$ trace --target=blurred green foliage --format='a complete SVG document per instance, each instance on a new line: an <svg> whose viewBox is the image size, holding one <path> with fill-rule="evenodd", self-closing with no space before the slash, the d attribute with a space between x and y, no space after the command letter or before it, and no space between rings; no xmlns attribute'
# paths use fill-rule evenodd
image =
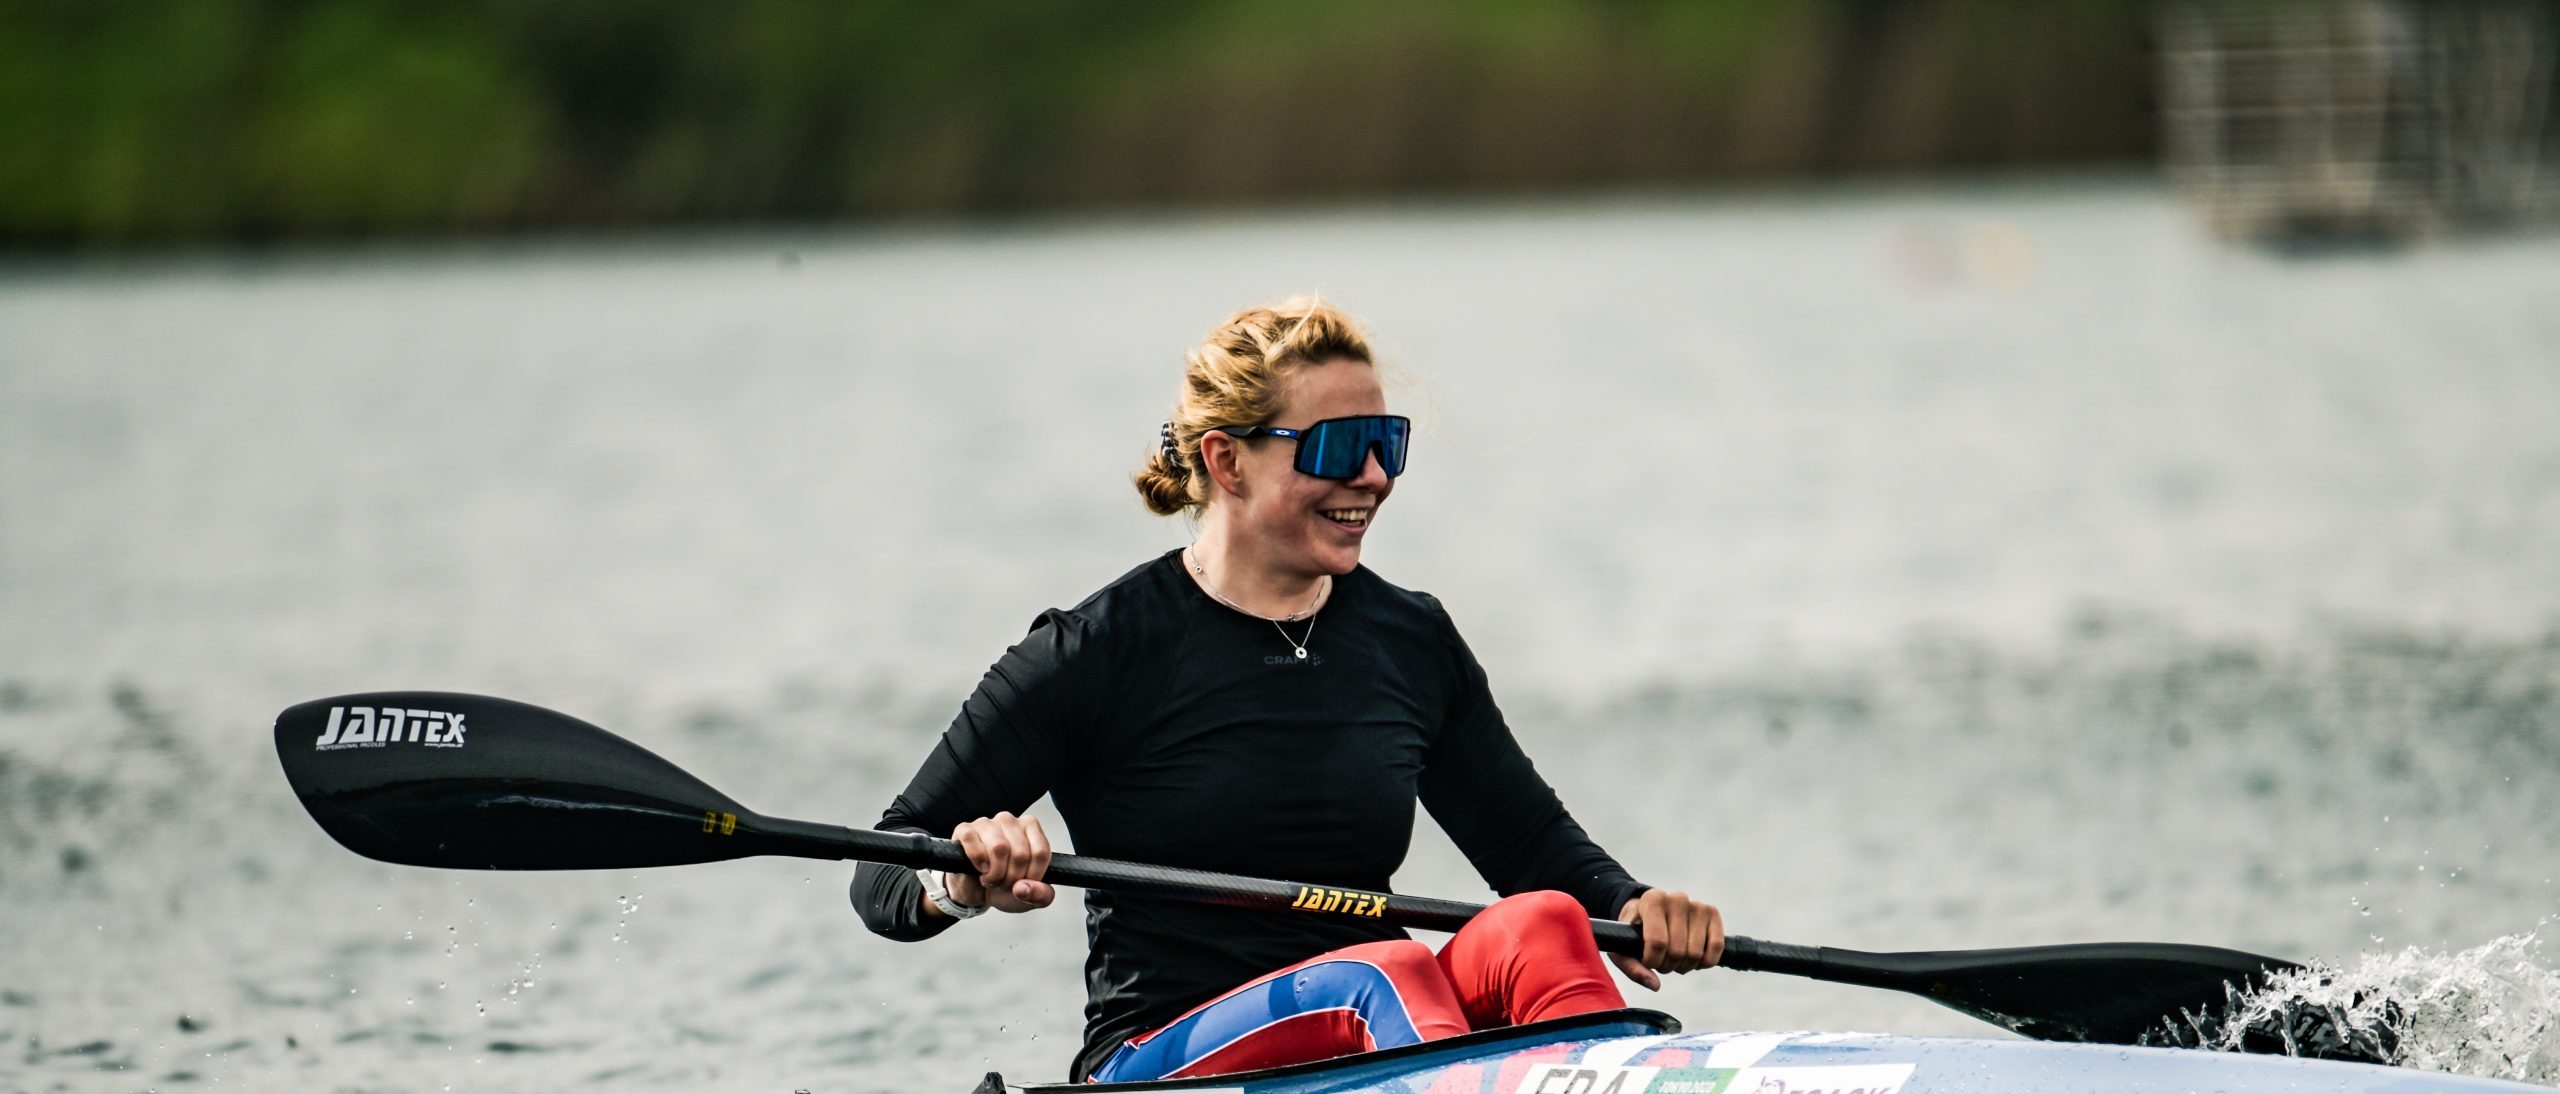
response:
<svg viewBox="0 0 2560 1094"><path fill-rule="evenodd" d="M543 226L822 218L1174 203L1236 204L1385 193L1509 191L1821 172L2119 160L2146 155L2153 143L2143 7L2129 0L994 0L968 4L834 0L0 0L0 244L45 246L507 230Z"/></svg>

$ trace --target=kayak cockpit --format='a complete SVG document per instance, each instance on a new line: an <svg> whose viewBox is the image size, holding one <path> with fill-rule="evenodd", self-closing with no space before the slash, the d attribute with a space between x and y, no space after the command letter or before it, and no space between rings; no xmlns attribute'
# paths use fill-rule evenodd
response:
<svg viewBox="0 0 2560 1094"><path fill-rule="evenodd" d="M1369 1073L1387 1074L1420 1070L1430 1064L1480 1056L1501 1057L1522 1046L1675 1034L1683 1028L1675 1017L1658 1011L1627 1008L1471 1033L1445 1039L1281 1067L1226 1074L1144 1082L1096 1084L1032 1084L1018 1088L1025 1092L1106 1094L1115 1091L1176 1091L1210 1089L1232 1090L1254 1084L1324 1075L1352 1084ZM972 1094L1005 1094L1007 1088L999 1074L990 1072Z"/></svg>

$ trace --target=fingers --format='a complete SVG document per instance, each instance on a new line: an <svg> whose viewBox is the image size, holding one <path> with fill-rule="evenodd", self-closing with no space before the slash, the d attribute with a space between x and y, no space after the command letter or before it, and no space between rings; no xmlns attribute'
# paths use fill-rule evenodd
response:
<svg viewBox="0 0 2560 1094"><path fill-rule="evenodd" d="M991 890L1009 889L1012 882L1022 876L1020 865L1030 857L1030 842L1021 820L1008 812L1001 812L991 817L965 823L954 831L954 839L968 855L982 885Z"/></svg>
<svg viewBox="0 0 2560 1094"><path fill-rule="evenodd" d="M1667 932L1661 891L1648 889L1630 902L1622 911L1622 921L1638 926L1643 938L1643 948L1639 961L1647 969L1660 969L1668 952L1670 936Z"/></svg>
<svg viewBox="0 0 2560 1094"><path fill-rule="evenodd" d="M1659 991L1661 987L1660 976L1647 968L1635 957L1617 954L1608 954L1608 958L1629 980L1651 991Z"/></svg>
<svg viewBox="0 0 2560 1094"><path fill-rule="evenodd" d="M981 838L974 841L962 841L963 848L970 853L972 864L980 874L982 883L991 889L1008 888L1014 879L1013 866L1023 844L1018 819L1008 812L1000 812L991 817L970 823L967 827Z"/></svg>
<svg viewBox="0 0 2560 1094"><path fill-rule="evenodd" d="M1723 936L1720 911L1713 905L1692 899L1686 893L1672 892L1665 897L1673 942L1666 963L1655 967L1667 972L1684 973L1714 965L1720 958L1723 942Z"/></svg>
<svg viewBox="0 0 2560 1094"><path fill-rule="evenodd" d="M1040 880L1050 863L1051 851L1045 832L1036 818L1023 817L1007 831L1009 838L1018 836L1020 843L1013 860L1016 876L1006 888L990 888L994 907L1013 914L1048 907L1056 899L1053 887Z"/></svg>
<svg viewBox="0 0 2560 1094"><path fill-rule="evenodd" d="M1040 823L1036 818L1024 817L1022 821L1028 851L1021 876L1025 879L1035 881L1043 878L1052 858L1050 844Z"/></svg>
<svg viewBox="0 0 2560 1094"><path fill-rule="evenodd" d="M988 822L981 820L964 823L954 830L952 837L968 857L974 871L983 870L988 858L986 847L988 837L982 826ZM988 901L978 873L951 871L944 874L945 885L952 899L964 905L984 906Z"/></svg>
<svg viewBox="0 0 2560 1094"><path fill-rule="evenodd" d="M993 907L1013 913L1046 907L1056 898L1053 888L1041 880L1050 864L1054 853L1038 820L1001 811L993 816L967 822L954 829L952 838L968 857L975 876L953 872L946 879L953 899L963 903Z"/></svg>
<svg viewBox="0 0 2560 1094"><path fill-rule="evenodd" d="M1026 879L1015 883L1012 896L1025 907L1006 910L1013 911L1025 911L1048 907L1055 900L1055 889L1045 882Z"/></svg>
<svg viewBox="0 0 2560 1094"><path fill-rule="evenodd" d="M1695 956L1690 950L1690 907L1684 893L1656 891L1647 893L1648 917L1660 922L1665 940L1660 960L1653 962L1652 967L1659 972L1684 973L1694 967Z"/></svg>
<svg viewBox="0 0 2560 1094"><path fill-rule="evenodd" d="M1682 927L1671 963L1677 972L1694 971L1706 965L1707 939L1709 928L1709 908L1702 903L1689 899L1685 893L1674 893L1674 901L1681 906L1680 922Z"/></svg>
<svg viewBox="0 0 2560 1094"><path fill-rule="evenodd" d="M1641 926L1645 944L1641 964L1650 970L1679 974L1711 966L1720 962L1725 941L1720 909L1682 893L1651 889L1629 902L1622 914L1622 920Z"/></svg>

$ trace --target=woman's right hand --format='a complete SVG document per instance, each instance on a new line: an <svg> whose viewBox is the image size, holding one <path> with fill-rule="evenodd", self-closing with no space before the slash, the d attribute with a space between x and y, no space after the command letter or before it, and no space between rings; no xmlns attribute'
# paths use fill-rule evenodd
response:
<svg viewBox="0 0 2560 1094"><path fill-rule="evenodd" d="M963 823L956 828L951 837L966 852L977 873L945 872L945 885L952 899L961 904L993 907L1003 912L1020 913L1047 907L1055 900L1054 888L1042 879L1051 861L1051 848L1038 820L1001 811L993 816Z"/></svg>

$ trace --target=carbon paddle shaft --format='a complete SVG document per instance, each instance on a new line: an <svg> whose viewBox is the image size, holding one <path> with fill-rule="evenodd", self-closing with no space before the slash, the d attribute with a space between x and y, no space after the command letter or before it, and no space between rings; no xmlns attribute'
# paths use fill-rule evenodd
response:
<svg viewBox="0 0 2560 1094"><path fill-rule="evenodd" d="M1060 853L1053 856L1043 879L1055 884L1155 896L1221 906L1380 921L1401 927L1454 932L1486 909L1482 904L1249 877ZM756 837L768 853L865 861L904 867L965 871L973 869L964 851L954 842L920 834L884 832L758 816L741 824L741 834ZM1591 926L1602 951L1633 955L1643 951L1642 932L1627 923L1594 919Z"/></svg>
<svg viewBox="0 0 2560 1094"><path fill-rule="evenodd" d="M1720 965L1728 969L1805 976L1814 976L1830 970L1830 961L1824 948L1761 940L1728 934Z"/></svg>

